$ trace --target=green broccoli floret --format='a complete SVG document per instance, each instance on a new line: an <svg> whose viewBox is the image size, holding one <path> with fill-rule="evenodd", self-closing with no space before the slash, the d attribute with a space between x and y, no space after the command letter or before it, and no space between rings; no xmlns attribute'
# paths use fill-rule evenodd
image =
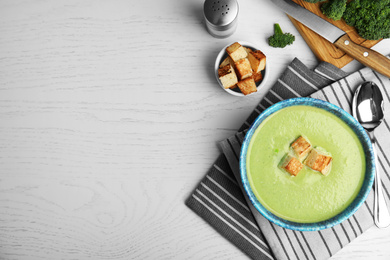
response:
<svg viewBox="0 0 390 260"><path fill-rule="evenodd" d="M269 37L268 40L269 45L276 48L283 48L291 44L295 41L295 36L290 33L283 33L279 24L275 23L277 24L274 24L274 35Z"/></svg>
<svg viewBox="0 0 390 260"><path fill-rule="evenodd" d="M378 40L382 38L390 38L390 0L354 0L348 4L344 13L343 16L344 19L348 25L355 27L359 35L363 38L370 40Z"/></svg>
<svg viewBox="0 0 390 260"><path fill-rule="evenodd" d="M325 3L321 5L321 10L324 15L329 18L335 20L339 20L341 19L346 8L347 0L330 0L330 1Z"/></svg>

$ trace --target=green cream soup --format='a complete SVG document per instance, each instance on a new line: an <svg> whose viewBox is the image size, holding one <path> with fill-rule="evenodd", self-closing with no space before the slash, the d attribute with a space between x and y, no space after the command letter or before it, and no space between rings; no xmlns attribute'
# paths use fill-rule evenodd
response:
<svg viewBox="0 0 390 260"><path fill-rule="evenodd" d="M304 223L311 223L326 220L342 212L356 197L363 183L365 172L365 157L363 148L358 138L351 128L340 119L331 113L321 109L309 106L292 106L280 110L264 120L256 130L249 145L247 155L247 169L248 179L254 194L264 207L281 218L295 222ZM291 143L300 135L304 135L313 145L321 147L331 154L333 158L331 170L327 176L313 170L306 166L296 176L292 176L278 167L282 159L289 151Z"/></svg>

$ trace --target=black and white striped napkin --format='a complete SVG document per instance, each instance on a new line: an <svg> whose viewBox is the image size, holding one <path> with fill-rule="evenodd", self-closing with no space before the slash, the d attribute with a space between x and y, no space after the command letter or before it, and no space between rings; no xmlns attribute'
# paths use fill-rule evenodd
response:
<svg viewBox="0 0 390 260"><path fill-rule="evenodd" d="M361 70L350 75L328 63L322 63L313 71L309 69L297 59L294 59L271 89L254 110L235 135L221 142L222 153L218 158L192 194L186 201L186 205L210 224L220 233L253 259L328 259L347 244L373 225L373 193L371 192L363 205L352 217L340 224L329 229L312 232L302 232L285 229L271 223L262 216L250 203L243 189L239 173L239 156L241 144L245 135L245 131L262 111L274 103L285 99L302 96L307 96L328 101L350 112L351 99L355 89L361 83L368 80L376 82L383 92L385 100L385 110L390 111L390 79L383 76L367 68ZM387 205L390 206L390 156L390 113L385 113L386 117L382 125L378 127L375 133L378 143L379 169L382 174L382 181Z"/></svg>

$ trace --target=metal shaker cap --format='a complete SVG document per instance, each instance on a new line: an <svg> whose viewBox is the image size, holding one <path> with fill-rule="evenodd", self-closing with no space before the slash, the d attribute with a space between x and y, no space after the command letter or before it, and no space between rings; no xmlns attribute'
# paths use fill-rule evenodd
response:
<svg viewBox="0 0 390 260"><path fill-rule="evenodd" d="M222 38L227 37L234 33L237 26L237 21L238 13L239 9L237 0L206 0L204 3L204 15L206 23L206 26L210 34L218 38Z"/></svg>

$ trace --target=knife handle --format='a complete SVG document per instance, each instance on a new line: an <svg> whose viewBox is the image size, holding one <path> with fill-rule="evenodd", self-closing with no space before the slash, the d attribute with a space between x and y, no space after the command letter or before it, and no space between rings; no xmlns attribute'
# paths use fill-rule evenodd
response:
<svg viewBox="0 0 390 260"><path fill-rule="evenodd" d="M347 34L345 34L336 41L334 45L361 63L390 78L390 59L383 55L375 51L357 44L353 42Z"/></svg>

